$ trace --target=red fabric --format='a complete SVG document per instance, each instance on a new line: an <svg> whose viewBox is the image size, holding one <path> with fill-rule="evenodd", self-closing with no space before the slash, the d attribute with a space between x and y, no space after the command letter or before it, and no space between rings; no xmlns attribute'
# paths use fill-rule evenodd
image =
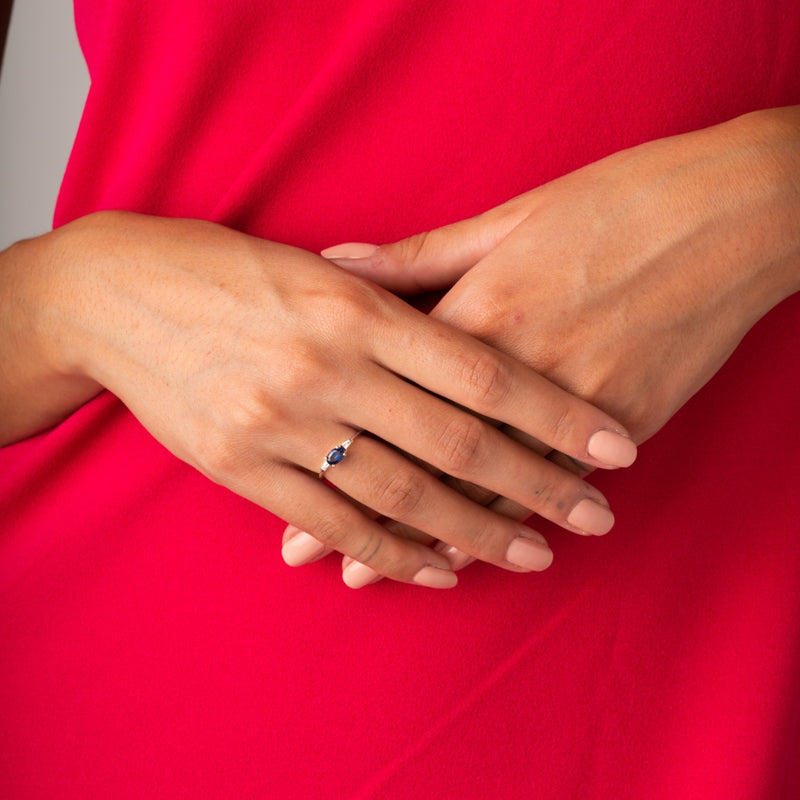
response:
<svg viewBox="0 0 800 800"><path fill-rule="evenodd" d="M476 564L449 593L384 582L357 592L343 587L335 560L292 571L279 560L280 521L210 482L166 452L111 395L102 395L52 431L0 451L0 796L7 798L165 797L452 798L792 798L800 796L800 496L797 490L800 297L773 310L751 333L718 376L645 447L632 471L595 476L617 511L618 525L606 538L587 540L544 526L557 560L543 575L517 575ZM92 77L92 90L57 209L57 224L102 207L213 219L266 237L313 249L348 240L385 241L466 216L624 146L720 121L752 109L800 102L800 5L792 0L537 2L384 0L272 3L255 0L78 0L77 23Z"/></svg>

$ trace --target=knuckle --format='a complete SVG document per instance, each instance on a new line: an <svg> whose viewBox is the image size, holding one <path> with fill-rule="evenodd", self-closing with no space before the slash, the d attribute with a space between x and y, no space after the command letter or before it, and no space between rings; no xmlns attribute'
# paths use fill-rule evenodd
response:
<svg viewBox="0 0 800 800"><path fill-rule="evenodd" d="M205 475L217 483L225 484L237 473L241 460L241 452L236 446L234 437L230 435L227 429L218 426L198 437L195 448L194 465Z"/></svg>
<svg viewBox="0 0 800 800"><path fill-rule="evenodd" d="M340 284L335 291L335 296L326 303L325 312L332 327L332 332L338 337L357 340L363 338L366 327L383 316L383 301L374 287L365 281L353 279Z"/></svg>
<svg viewBox="0 0 800 800"><path fill-rule="evenodd" d="M232 437L262 432L280 426L283 420L278 407L267 392L259 387L250 387L231 397L226 405L226 426L230 431Z"/></svg>
<svg viewBox="0 0 800 800"><path fill-rule="evenodd" d="M547 422L547 443L557 450L568 453L574 449L570 445L574 438L576 430L576 420L574 410L567 404L554 409Z"/></svg>
<svg viewBox="0 0 800 800"><path fill-rule="evenodd" d="M480 515L476 514L470 527L463 529L469 542L469 553L479 559L492 563L502 563L504 548L502 544L507 539L507 531L504 526L491 516Z"/></svg>
<svg viewBox="0 0 800 800"><path fill-rule="evenodd" d="M426 244L430 236L430 232L421 232L394 244L394 255L401 263L409 265L418 265L423 264L427 249Z"/></svg>
<svg viewBox="0 0 800 800"><path fill-rule="evenodd" d="M470 310L467 330L474 336L482 341L490 342L495 341L502 332L502 328L493 309L481 304L476 308Z"/></svg>
<svg viewBox="0 0 800 800"><path fill-rule="evenodd" d="M283 392L293 397L306 395L319 385L321 376L328 377L329 367L325 359L320 352L318 347L309 342L299 340L286 344L281 362L279 374L272 374L274 387L280 387Z"/></svg>
<svg viewBox="0 0 800 800"><path fill-rule="evenodd" d="M334 511L330 511L318 520L313 527L313 531L309 531L317 539L323 543L328 547L339 552L344 552L348 542L350 527L345 516Z"/></svg>
<svg viewBox="0 0 800 800"><path fill-rule="evenodd" d="M461 476L472 473L481 460L484 430L483 425L477 418L469 416L460 416L451 420L443 427L438 444L443 460L442 468L451 475Z"/></svg>
<svg viewBox="0 0 800 800"><path fill-rule="evenodd" d="M510 392L512 381L509 368L497 357L491 353L482 353L477 356L465 361L462 368L463 380L469 391L471 396L485 408L492 409L501 405Z"/></svg>
<svg viewBox="0 0 800 800"><path fill-rule="evenodd" d="M421 504L424 494L424 487L415 473L410 470L400 470L391 475L387 481L377 489L377 510L389 517L402 520L412 517Z"/></svg>
<svg viewBox="0 0 800 800"><path fill-rule="evenodd" d="M192 444L193 460L199 470L218 483L228 483L238 475L243 474L256 463L263 465L265 461L264 446L265 436L284 427L286 418L279 405L274 402L263 388L254 385L235 391L226 391L206 412L195 425Z"/></svg>
<svg viewBox="0 0 800 800"><path fill-rule="evenodd" d="M476 296L474 292L468 292L469 302L448 311L447 321L464 330L482 341L491 343L503 335L508 325L508 314L502 309L500 299L499 292L490 297Z"/></svg>

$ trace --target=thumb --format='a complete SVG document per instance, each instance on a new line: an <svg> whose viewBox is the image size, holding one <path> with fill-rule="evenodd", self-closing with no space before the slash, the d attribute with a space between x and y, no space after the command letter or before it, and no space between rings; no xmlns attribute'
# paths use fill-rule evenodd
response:
<svg viewBox="0 0 800 800"><path fill-rule="evenodd" d="M403 295L410 295L449 288L466 272L500 243L528 214L530 209L521 200L522 196L477 216L412 236L394 243L379 246L365 243L348 243L326 248L321 255L349 272L365 278L393 292Z"/></svg>

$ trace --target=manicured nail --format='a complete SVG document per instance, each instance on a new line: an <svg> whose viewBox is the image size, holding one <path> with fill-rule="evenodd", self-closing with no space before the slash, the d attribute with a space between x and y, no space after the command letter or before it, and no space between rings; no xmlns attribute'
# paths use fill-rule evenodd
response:
<svg viewBox="0 0 800 800"><path fill-rule="evenodd" d="M346 261L360 259L364 259L374 254L378 247L377 245L364 243L346 243L324 249L321 252L322 257L335 262L342 260Z"/></svg>
<svg viewBox="0 0 800 800"><path fill-rule="evenodd" d="M452 570L455 571L462 569L474 561L474 557L467 554L455 547L443 542L439 542L433 549L445 556L450 563Z"/></svg>
<svg viewBox="0 0 800 800"><path fill-rule="evenodd" d="M634 463L637 455L637 449L635 443L628 437L610 430L603 430L595 433L588 442L587 451L591 456L607 465L614 467L627 467Z"/></svg>
<svg viewBox="0 0 800 800"><path fill-rule="evenodd" d="M614 523L614 516L610 509L586 497L575 505L567 518L568 523L586 533L597 535L603 535L611 529Z"/></svg>
<svg viewBox="0 0 800 800"><path fill-rule="evenodd" d="M553 554L546 542L543 538L534 532L526 530L525 534L519 536L513 540L508 547L505 559L510 563L527 570L541 571L549 567L553 559Z"/></svg>
<svg viewBox="0 0 800 800"><path fill-rule="evenodd" d="M366 565L356 561L351 561L343 570L342 577L345 584L349 587L355 589L361 588L379 580L383 577L374 570Z"/></svg>
<svg viewBox="0 0 800 800"><path fill-rule="evenodd" d="M284 561L291 566L299 566L310 562L322 555L325 549L325 545L305 532L301 531L282 545L281 553Z"/></svg>
<svg viewBox="0 0 800 800"><path fill-rule="evenodd" d="M457 585L458 579L455 573L449 570L432 566L426 566L417 572L413 578L413 583L431 588L444 589L452 588Z"/></svg>

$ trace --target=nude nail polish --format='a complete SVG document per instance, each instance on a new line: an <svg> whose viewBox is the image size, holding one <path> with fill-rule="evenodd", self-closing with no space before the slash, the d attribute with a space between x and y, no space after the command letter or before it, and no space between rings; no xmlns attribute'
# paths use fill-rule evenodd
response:
<svg viewBox="0 0 800 800"><path fill-rule="evenodd" d="M349 587L355 589L361 588L369 584L376 582L383 577L374 570L366 565L356 561L351 561L343 570L342 577L345 584Z"/></svg>
<svg viewBox="0 0 800 800"><path fill-rule="evenodd" d="M284 561L291 566L299 566L312 561L323 553L325 549L325 545L305 532L301 531L282 545L281 553Z"/></svg>
<svg viewBox="0 0 800 800"><path fill-rule="evenodd" d="M413 579L415 584L431 588L446 589L455 587L458 583L458 579L455 573L449 570L432 566L426 566L417 572Z"/></svg>
<svg viewBox="0 0 800 800"><path fill-rule="evenodd" d="M589 440L587 447L587 451L592 457L605 464L612 467L627 467L634 463L637 455L637 449L635 443L628 437L610 430L602 430L595 433Z"/></svg>
<svg viewBox="0 0 800 800"><path fill-rule="evenodd" d="M445 556L450 563L452 571L456 571L462 569L474 561L474 557L467 554L455 547L443 542L439 542L433 549Z"/></svg>
<svg viewBox="0 0 800 800"><path fill-rule="evenodd" d="M614 523L614 516L610 509L586 497L576 504L567 518L568 523L584 532L595 535L603 535L611 529Z"/></svg>
<svg viewBox="0 0 800 800"><path fill-rule="evenodd" d="M354 243L346 243L330 247L322 250L320 254L325 258L332 261L345 260L351 260L367 258L373 254L378 249L378 245L363 243Z"/></svg>
<svg viewBox="0 0 800 800"><path fill-rule="evenodd" d="M553 559L553 553L542 537L532 538L532 532L526 531L525 535L520 535L509 544L506 554L506 559L509 563L527 570L541 571L549 567Z"/></svg>

